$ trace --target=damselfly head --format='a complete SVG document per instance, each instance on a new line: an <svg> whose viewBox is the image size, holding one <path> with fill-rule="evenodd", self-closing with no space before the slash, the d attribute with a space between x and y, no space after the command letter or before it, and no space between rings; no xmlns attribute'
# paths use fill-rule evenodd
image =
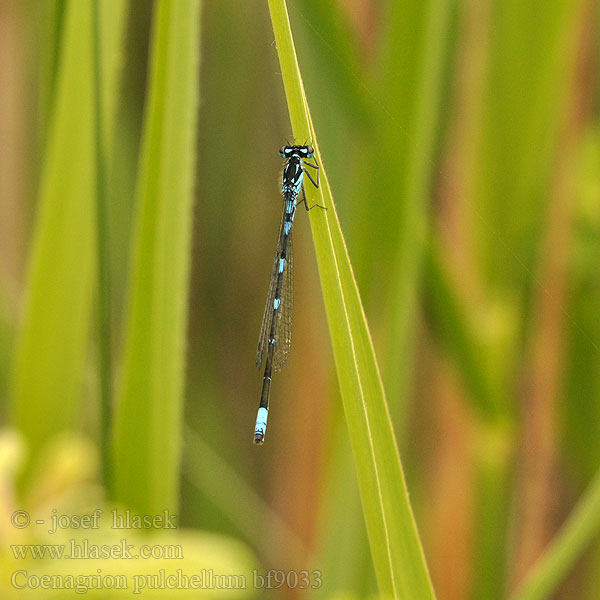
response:
<svg viewBox="0 0 600 600"><path fill-rule="evenodd" d="M295 155L301 158L312 158L314 155L314 148L310 145L287 145L281 147L279 152L281 157L285 158L289 158Z"/></svg>

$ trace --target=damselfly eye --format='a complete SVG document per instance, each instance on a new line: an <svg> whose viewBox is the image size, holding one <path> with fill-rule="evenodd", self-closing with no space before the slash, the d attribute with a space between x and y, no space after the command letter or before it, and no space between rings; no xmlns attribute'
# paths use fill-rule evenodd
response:
<svg viewBox="0 0 600 600"><path fill-rule="evenodd" d="M308 157L311 158L314 156L314 152L315 152L313 147L309 145L309 146L306 147Z"/></svg>
<svg viewBox="0 0 600 600"><path fill-rule="evenodd" d="M286 146L282 146L279 151L281 157L285 157L285 154Z"/></svg>

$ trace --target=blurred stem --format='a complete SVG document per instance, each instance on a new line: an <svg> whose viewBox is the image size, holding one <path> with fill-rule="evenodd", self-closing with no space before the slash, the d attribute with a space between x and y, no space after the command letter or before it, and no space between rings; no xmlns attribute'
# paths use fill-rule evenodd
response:
<svg viewBox="0 0 600 600"><path fill-rule="evenodd" d="M475 523L477 530L474 552L474 567L475 579L471 598L490 600L504 598L503 591L506 567L505 563L509 506L509 496L507 492L512 472L512 454L514 439L511 428L504 425L495 425L481 428L476 432L473 453L477 471L477 496L475 504L477 508Z"/></svg>
<svg viewBox="0 0 600 600"><path fill-rule="evenodd" d="M514 438L509 407L509 398L503 393L494 375L482 359L487 355L486 344L502 342L502 338L489 340L481 339L477 334L468 309L458 293L458 286L453 282L448 265L433 237L426 251L426 286L429 320L436 338L455 365L467 392L465 399L479 419L476 446L473 455L477 472L476 480L477 512L474 519L476 531L475 567L473 571L475 577L473 598L500 598L506 568L501 557L505 556L506 532L509 506L508 493L511 470L510 460Z"/></svg>
<svg viewBox="0 0 600 600"><path fill-rule="evenodd" d="M556 520L556 460L558 448L556 415L560 396L563 389L562 377L565 369L565 306L567 298L568 260L571 245L573 201L577 178L579 174L577 159L580 155L581 136L586 116L584 96L588 94L585 83L576 76L586 72L585 65L589 58L584 51L574 52L575 48L584 46L581 38L578 43L567 44L571 62L570 75L565 88L570 88L567 105L563 112L560 135L557 146L554 174L551 179L546 223L533 295L532 324L523 397L523 429L519 468L518 494L521 499L516 510L516 530L511 580L517 583L522 579L540 554L551 535L553 524Z"/></svg>
<svg viewBox="0 0 600 600"><path fill-rule="evenodd" d="M99 0L94 0L92 20L94 92L94 105L96 177L96 223L97 253L98 333L98 370L100 382L101 416L100 426L102 471L104 483L107 490L111 490L110 461L111 392L111 342L110 271L108 213L107 177L104 130L103 108L102 104L103 92L101 70L101 20Z"/></svg>
<svg viewBox="0 0 600 600"><path fill-rule="evenodd" d="M600 530L600 471L598 471L585 493L547 550L539 559L522 584L512 596L510 600L542 600L549 597L566 574Z"/></svg>
<svg viewBox="0 0 600 600"><path fill-rule="evenodd" d="M40 35L42 42L39 57L40 64L39 89L38 99L40 142L45 141L54 99L59 69L60 49L66 10L66 0L37 0ZM40 143L42 150L45 143Z"/></svg>
<svg viewBox="0 0 600 600"><path fill-rule="evenodd" d="M452 3L447 0L430 0L416 5L412 15L404 5L392 2L386 54L384 61L385 68L381 81L381 97L387 97L386 104L391 107L407 106L404 110L385 111L388 120L380 131L379 147L390 156L399 153L400 160L392 170L395 184L390 186L390 202L400 206L400 218L393 234L393 277L384 299L385 329L385 350L382 354L382 369L386 392L394 416L402 421L407 411L401 410L406 402L415 347L415 324L417 320L417 292L421 279L430 187L441 93ZM405 64L408 46L412 58ZM389 171L389 164L382 160L382 167ZM404 67L400 78L398 74L399 65Z"/></svg>
<svg viewBox="0 0 600 600"><path fill-rule="evenodd" d="M435 338L454 362L461 377L468 394L465 400L471 403L474 411L482 421L491 424L507 414L508 400L500 394L486 365L482 360L483 355L482 344L478 338L467 306L459 295L459 287L453 280L449 266L435 238L431 236L425 252L425 285L428 319Z"/></svg>

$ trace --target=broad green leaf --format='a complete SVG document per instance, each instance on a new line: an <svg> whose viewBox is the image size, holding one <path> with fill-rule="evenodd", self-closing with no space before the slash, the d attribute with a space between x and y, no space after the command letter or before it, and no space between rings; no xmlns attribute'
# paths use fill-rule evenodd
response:
<svg viewBox="0 0 600 600"><path fill-rule="evenodd" d="M51 110L52 115L43 162L38 208L29 261L23 322L16 341L17 347L11 383L11 392L16 426L25 434L34 454L42 444L58 432L74 425L83 391L83 373L86 356L95 263L94 201L95 170L94 166L92 74L92 3L88 0L67 3L61 35L56 87ZM103 4L102 17L105 22L104 31L111 30L110 41L103 42L104 84L107 99L115 95L115 70L120 42L125 3L121 0L112 0ZM105 106L106 121L110 122L109 109Z"/></svg>
<svg viewBox="0 0 600 600"><path fill-rule="evenodd" d="M183 399L189 258L195 161L196 115L198 104L198 81L200 0L161 0L156 4L153 28L148 104L145 119L137 193L137 211L128 317L125 328L124 364L117 396L114 437L114 473L116 498L142 512L148 513L177 506Z"/></svg>

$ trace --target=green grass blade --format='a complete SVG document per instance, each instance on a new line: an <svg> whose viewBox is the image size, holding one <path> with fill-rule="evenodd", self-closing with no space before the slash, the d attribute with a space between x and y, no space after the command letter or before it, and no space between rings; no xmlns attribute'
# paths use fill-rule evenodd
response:
<svg viewBox="0 0 600 600"><path fill-rule="evenodd" d="M600 470L594 478L589 487L548 549L540 558L529 576L517 592L511 596L511 600L542 600L551 596L564 576L598 533L600 526Z"/></svg>
<svg viewBox="0 0 600 600"><path fill-rule="evenodd" d="M73 426L81 398L93 286L94 258L93 198L95 177L93 133L92 48L90 33L92 29L92 5L90 1L67 3L62 30L61 52L51 118L41 176L38 209L27 276L27 292L23 323L17 337L14 368L11 379L11 394L15 424L26 436L34 451L57 432ZM112 44L103 45L103 61L106 65L105 75L114 70L120 38L112 32ZM111 3L112 10L118 12L124 4ZM107 81L106 93L111 96L115 90Z"/></svg>
<svg viewBox="0 0 600 600"><path fill-rule="evenodd" d="M149 98L145 121L137 195L138 207L129 310L125 333L124 366L118 392L115 420L114 462L115 495L118 500L146 513L177 506L184 374L185 339L187 316L187 296L195 157L196 119L198 96L199 24L200 0L161 0L156 4L153 30Z"/></svg>
<svg viewBox="0 0 600 600"><path fill-rule="evenodd" d="M309 113L292 38L286 7L283 0L268 0L294 136L298 140L311 139L321 168L321 186L319 190L307 189L311 204L317 202L327 207L327 212L316 209L310 213L319 271L339 381L356 467L373 560L381 593L397 598L427 599L434 596L410 504L391 422L368 328L329 187Z"/></svg>

